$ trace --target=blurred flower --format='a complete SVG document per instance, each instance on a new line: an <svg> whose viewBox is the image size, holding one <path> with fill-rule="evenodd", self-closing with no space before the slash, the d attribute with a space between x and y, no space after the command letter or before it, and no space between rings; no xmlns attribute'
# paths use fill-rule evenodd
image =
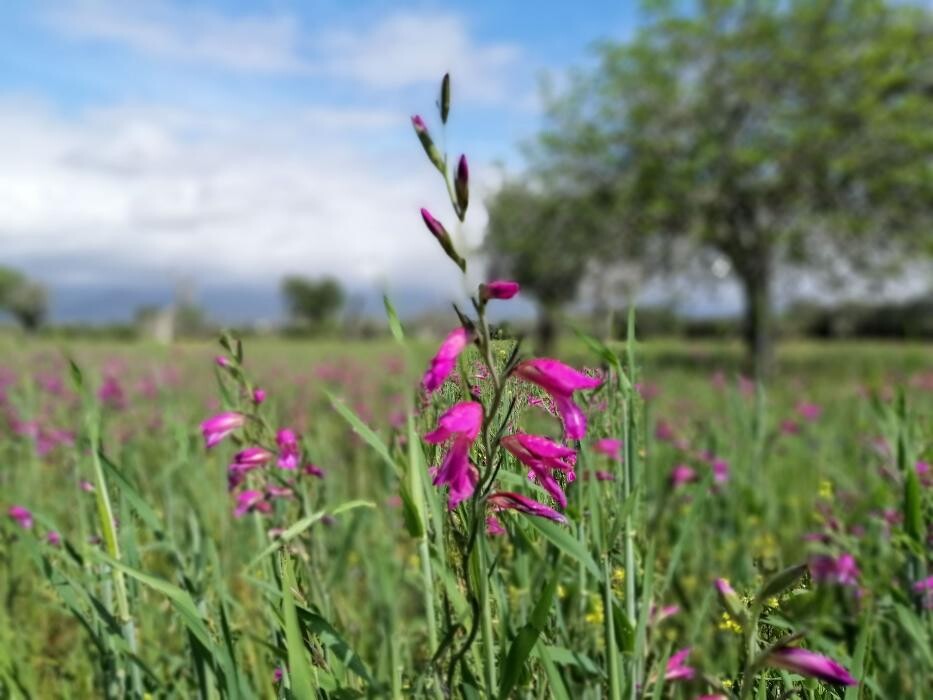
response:
<svg viewBox="0 0 933 700"><path fill-rule="evenodd" d="M823 410L821 406L817 404L803 401L797 404L796 409L797 413L805 420L809 422L815 422L821 417Z"/></svg>
<svg viewBox="0 0 933 700"><path fill-rule="evenodd" d="M46 540L48 544L55 547L60 546L62 539L60 533L54 530L47 532Z"/></svg>
<svg viewBox="0 0 933 700"><path fill-rule="evenodd" d="M673 654L669 659L666 667L665 680L670 681L689 680L695 677L695 669L686 665L686 661L691 651L691 647L686 647Z"/></svg>
<svg viewBox="0 0 933 700"><path fill-rule="evenodd" d="M670 481L673 488L676 488L696 480L696 474L695 470L685 464L677 464L672 470L670 476Z"/></svg>
<svg viewBox="0 0 933 700"><path fill-rule="evenodd" d="M549 507L521 494L512 492L497 492L490 495L487 499L495 510L516 510L524 514L540 517L563 523L567 521L563 515Z"/></svg>
<svg viewBox="0 0 933 700"><path fill-rule="evenodd" d="M266 390L259 388L253 389L252 398L253 402L257 405L261 404L265 401L266 397Z"/></svg>
<svg viewBox="0 0 933 700"><path fill-rule="evenodd" d="M846 586L857 587L858 583L859 570L854 556L845 552L837 557L826 555L818 555L810 557L808 564L813 580L818 583L833 583Z"/></svg>
<svg viewBox="0 0 933 700"><path fill-rule="evenodd" d="M227 368L231 366L230 360L226 356L220 355L215 357L215 361L216 365L222 368Z"/></svg>
<svg viewBox="0 0 933 700"><path fill-rule="evenodd" d="M804 676L814 677L831 683L843 685L854 685L858 683L842 665L829 658L803 648L795 647L785 647L771 652L765 661L769 665L788 670Z"/></svg>
<svg viewBox="0 0 933 700"><path fill-rule="evenodd" d="M89 481L85 480L79 480L79 488L83 491L89 493L94 492L94 486Z"/></svg>
<svg viewBox="0 0 933 700"><path fill-rule="evenodd" d="M915 465L915 469L920 481L924 487L928 487L933 486L933 466L927 462L918 460Z"/></svg>
<svg viewBox="0 0 933 700"><path fill-rule="evenodd" d="M663 442L672 442L676 439L676 434L672 426L668 422L663 419L659 419L656 424L655 429L655 438Z"/></svg>
<svg viewBox="0 0 933 700"><path fill-rule="evenodd" d="M623 446L623 440L612 438L603 438L595 442L593 446L595 451L617 461L622 461L622 455L621 450Z"/></svg>
<svg viewBox="0 0 933 700"><path fill-rule="evenodd" d="M107 375L98 391L98 399L105 405L116 410L121 410L126 407L127 403L123 389L118 379L112 375Z"/></svg>
<svg viewBox="0 0 933 700"><path fill-rule="evenodd" d="M491 299L506 300L513 298L519 292L520 288L519 284L513 281L497 280L484 284L480 284L480 300L487 301Z"/></svg>
<svg viewBox="0 0 933 700"><path fill-rule="evenodd" d="M314 476L318 478L324 478L325 474L324 470L317 466L312 463L306 463L303 468L303 472L307 475Z"/></svg>
<svg viewBox="0 0 933 700"><path fill-rule="evenodd" d="M559 412L564 425L565 435L568 439L579 440L586 435L586 418L583 412L572 400L573 391L595 388L601 384L601 380L586 375L554 359L545 358L522 361L515 369L516 374L523 379L537 385L550 394Z"/></svg>
<svg viewBox="0 0 933 700"><path fill-rule="evenodd" d="M469 458L470 447L480 432L483 419L483 407L475 402L460 402L448 409L439 419L435 430L425 435L424 440L431 444L439 444L452 438L453 442L442 463L434 473L433 484L437 486L444 484L449 486L448 505L451 509L463 500L471 496L475 487L478 475Z"/></svg>
<svg viewBox="0 0 933 700"><path fill-rule="evenodd" d="M459 355L471 340L471 334L466 328L460 327L449 333L441 344L436 354L431 360L429 367L423 378L423 385L429 393L439 389L455 367Z"/></svg>
<svg viewBox="0 0 933 700"><path fill-rule="evenodd" d="M923 605L925 609L929 610L933 609L933 575L924 579L919 580L912 585L912 590L921 596L923 601Z"/></svg>
<svg viewBox="0 0 933 700"><path fill-rule="evenodd" d="M252 490L247 490L237 494L237 504L234 511L234 516L238 518L249 512L256 511L264 513L268 513L271 509L271 505L265 500L263 492Z"/></svg>
<svg viewBox="0 0 933 700"><path fill-rule="evenodd" d="M723 484L729 481L729 465L726 460L719 458L715 458L712 462L713 479L716 484Z"/></svg>
<svg viewBox="0 0 933 700"><path fill-rule="evenodd" d="M33 525L33 518L31 512L25 507L17 505L11 505L8 510L8 516L12 519L17 522L20 527L24 529L31 529Z"/></svg>
<svg viewBox="0 0 933 700"><path fill-rule="evenodd" d="M800 433L800 425L795 421L790 419L786 419L781 422L780 427L781 432L786 435L794 435Z"/></svg>
<svg viewBox="0 0 933 700"><path fill-rule="evenodd" d="M486 519L486 528L487 534L494 536L505 534L506 531L499 520L493 515L489 515Z"/></svg>
<svg viewBox="0 0 933 700"><path fill-rule="evenodd" d="M297 469L300 459L300 452L295 432L288 428L283 428L278 431L276 435L276 442L279 450L277 465L280 469L293 470Z"/></svg>
<svg viewBox="0 0 933 700"><path fill-rule="evenodd" d="M468 206L469 200L469 170L467 160L465 155L461 155L458 161L455 175L454 184L456 198L459 211L458 214L461 220Z"/></svg>
<svg viewBox="0 0 933 700"><path fill-rule="evenodd" d="M214 416L202 422L200 427L205 441L206 447L210 448L217 444L233 431L243 426L246 420L245 415L235 412L225 412Z"/></svg>
<svg viewBox="0 0 933 700"><path fill-rule="evenodd" d="M647 402L652 400L660 394L660 388L657 384L646 382L636 383L635 387L643 400Z"/></svg>

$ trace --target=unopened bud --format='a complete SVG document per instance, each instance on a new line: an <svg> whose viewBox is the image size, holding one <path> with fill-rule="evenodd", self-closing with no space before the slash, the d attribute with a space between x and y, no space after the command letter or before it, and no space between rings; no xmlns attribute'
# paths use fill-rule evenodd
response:
<svg viewBox="0 0 933 700"><path fill-rule="evenodd" d="M442 80L441 87L439 105L440 115L442 123L446 124L449 113L450 105L450 77L449 73L445 73Z"/></svg>
<svg viewBox="0 0 933 700"><path fill-rule="evenodd" d="M429 159L442 174L445 174L445 166L444 161L439 151L433 141L423 120L419 115L414 115L411 120L413 127Z"/></svg>
<svg viewBox="0 0 933 700"><path fill-rule="evenodd" d="M434 218L427 209L421 208L421 214L427 228L438 241L448 257L456 263L464 273L466 265L464 260L457 252L454 247L450 236L441 222Z"/></svg>
<svg viewBox="0 0 933 700"><path fill-rule="evenodd" d="M467 161L465 155L461 155L457 166L455 180L455 191L457 202L457 214L461 221L464 219L469 201L469 171Z"/></svg>
<svg viewBox="0 0 933 700"><path fill-rule="evenodd" d="M520 288L518 283L513 281L497 280L485 284L481 284L479 288L480 298L483 302L493 299L505 300L510 299L518 293Z"/></svg>
<svg viewBox="0 0 933 700"><path fill-rule="evenodd" d="M715 580L715 585L720 602L728 614L735 619L739 621L744 621L747 612L738 595L734 590L726 579L719 578Z"/></svg>

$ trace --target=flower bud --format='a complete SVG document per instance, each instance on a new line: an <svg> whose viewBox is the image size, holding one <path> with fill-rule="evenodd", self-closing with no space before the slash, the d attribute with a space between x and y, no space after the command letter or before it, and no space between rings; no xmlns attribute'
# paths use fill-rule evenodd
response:
<svg viewBox="0 0 933 700"><path fill-rule="evenodd" d="M439 107L442 123L446 124L449 113L450 105L450 77L449 73L445 73L442 80L440 94Z"/></svg>
<svg viewBox="0 0 933 700"><path fill-rule="evenodd" d="M413 127L429 159L440 172L446 176L445 169L445 163L439 151L433 141L423 120L419 115L415 115L411 119Z"/></svg>
<svg viewBox="0 0 933 700"><path fill-rule="evenodd" d="M427 209L421 208L421 214L427 228L438 241L448 257L456 263L461 270L465 272L466 264L464 260L457 252L448 233L442 224L430 214Z"/></svg>
<svg viewBox="0 0 933 700"><path fill-rule="evenodd" d="M719 578L715 580L715 586L721 604L728 614L738 621L744 622L746 615L746 609L737 594L726 579Z"/></svg>
<svg viewBox="0 0 933 700"><path fill-rule="evenodd" d="M469 171L465 155L461 155L458 163L454 182L457 205L457 214L460 220L463 222L469 202Z"/></svg>
<svg viewBox="0 0 933 700"><path fill-rule="evenodd" d="M481 284L479 290L481 301L485 302L491 299L507 300L512 298L518 293L520 288L518 282L503 280L497 280L485 284Z"/></svg>

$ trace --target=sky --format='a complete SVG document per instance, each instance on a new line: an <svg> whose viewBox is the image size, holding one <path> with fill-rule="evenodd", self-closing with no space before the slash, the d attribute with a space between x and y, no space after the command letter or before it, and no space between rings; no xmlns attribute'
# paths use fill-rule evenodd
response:
<svg viewBox="0 0 933 700"><path fill-rule="evenodd" d="M520 144L533 138L541 119L540 83L547 77L560 82L569 67L587 64L594 41L629 37L640 21L636 1L591 0L586 3L485 1L439 2L237 0L227 2L44 0L4 0L0 10L0 263L22 269L51 288L53 321L129 319L137 305L170 301L176 287L187 286L215 315L237 321L280 315L277 291L282 275L335 275L350 291L372 302L385 289L410 310L440 306L464 293L464 285L421 224L418 208L426 206L454 227L442 182L424 158L408 119L421 112L453 158L465 152L471 164L471 208L457 241L467 249L480 244L486 219L482 201L506 173L522 169ZM452 72L452 111L443 137L434 107L440 76ZM474 269L470 285L480 280L482 269Z"/></svg>

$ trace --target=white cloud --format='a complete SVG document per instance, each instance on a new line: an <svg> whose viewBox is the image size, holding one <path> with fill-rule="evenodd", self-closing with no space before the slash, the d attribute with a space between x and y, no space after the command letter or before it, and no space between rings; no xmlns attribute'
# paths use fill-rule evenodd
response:
<svg viewBox="0 0 933 700"><path fill-rule="evenodd" d="M283 273L335 274L350 286L371 286L387 280L393 287L423 286L437 291L439 301L459 291L459 276L421 225L417 208L427 204L452 224L444 188L410 136L405 118L399 114L399 151L390 153L369 148L365 129L347 127L356 119L387 119L387 115L341 117L338 109L316 110L326 118L313 120L314 110L253 122L173 110L132 107L96 110L68 120L36 105L0 102L0 246L8 262L29 265L50 257L73 260L56 271L53 283L88 282L88 269L108 268L115 278L130 279L137 275L164 275L168 283L179 274L194 276L199 283L234 282L275 284ZM481 186L477 185L467 233L476 243L485 222ZM480 183L491 169L474 162L474 180Z"/></svg>
<svg viewBox="0 0 933 700"><path fill-rule="evenodd" d="M455 74L458 98L483 102L499 102L515 98L512 80L521 66L522 51L514 44L481 42L473 35L463 15L442 13L395 13L376 20L367 26L349 29L329 28L318 32L307 29L291 15L233 17L201 9L183 9L162 0L120 4L76 0L57 6L44 17L55 30L73 39L107 41L158 59L244 72L299 75L353 80L366 87L389 90L436 82L445 71Z"/></svg>

